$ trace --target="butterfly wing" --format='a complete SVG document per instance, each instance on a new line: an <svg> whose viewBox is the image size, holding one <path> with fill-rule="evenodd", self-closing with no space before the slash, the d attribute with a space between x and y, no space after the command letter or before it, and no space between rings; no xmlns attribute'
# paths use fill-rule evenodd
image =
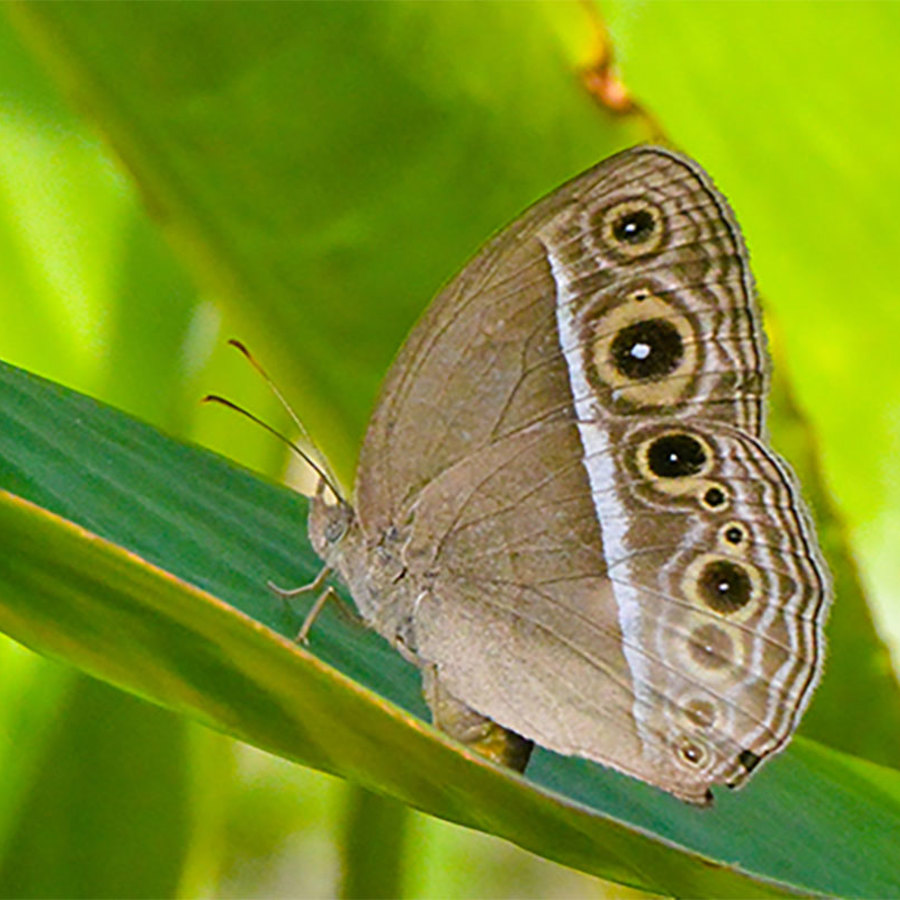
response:
<svg viewBox="0 0 900 900"><path fill-rule="evenodd" d="M586 492L581 472L566 461L560 429L531 431L510 437L441 475L421 495L406 556L414 570L430 573L415 609L415 642L421 658L437 665L445 689L500 724L551 749L600 761L701 804L711 783L741 784L759 762L785 745L807 703L822 666L822 621L828 596L826 576L791 475L759 441L732 426L666 421L644 420L608 452L615 472L602 494ZM645 464L655 445L674 435L698 441L709 458L702 471L655 474ZM726 493L725 505L706 510L701 499L712 489ZM604 517L598 530L595 502Z"/></svg>
<svg viewBox="0 0 900 900"><path fill-rule="evenodd" d="M388 375L361 454L357 485L357 514L369 553L389 534L402 544L402 577L416 599L409 626L419 656L456 697L491 719L549 748L605 762L699 803L714 780L736 782L787 739L821 668L821 622L827 602L825 575L791 477L762 442L767 364L746 250L730 209L699 167L670 151L641 147L611 158L553 193L494 239L441 294L412 333ZM752 581L751 600L725 614L709 598ZM760 479L780 485L769 497L747 488ZM727 527L743 529L740 549L722 537ZM391 594L372 590L376 603L391 604Z"/></svg>
<svg viewBox="0 0 900 900"><path fill-rule="evenodd" d="M669 374L668 385L678 379L684 405L708 416L734 421L756 434L761 434L767 367L757 305L743 241L730 209L699 167L672 152L650 147L626 151L601 163L542 200L491 241L438 296L411 333L386 377L361 453L356 496L359 515L373 531L391 514L408 505L420 490L441 471L521 425L564 410L568 381L558 335L556 266L571 265L572 290L593 294L602 308L615 308L622 321L632 321L641 302L622 303L625 292L653 285L654 295L643 307L654 306L684 334L684 359L678 372ZM657 218L656 234L643 250L633 234L618 243L612 229L620 219L633 228L648 220L641 213ZM634 393L619 400L619 409L656 401L651 391L645 399ZM552 257L541 229L558 230ZM701 385L690 379L691 369L704 371ZM615 318L606 322L611 333L618 323ZM702 351L715 357L696 359Z"/></svg>

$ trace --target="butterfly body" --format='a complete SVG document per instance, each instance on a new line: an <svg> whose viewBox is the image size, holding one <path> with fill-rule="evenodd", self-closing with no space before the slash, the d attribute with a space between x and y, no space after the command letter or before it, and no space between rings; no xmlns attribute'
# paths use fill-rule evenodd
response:
<svg viewBox="0 0 900 900"><path fill-rule="evenodd" d="M769 366L745 246L727 203L696 164L667 150L645 146L617 155L588 171L537 204L488 244L443 291L414 329L388 375L362 449L353 508L320 491L311 511L310 533L318 553L343 576L365 620L424 670L430 702L440 723L436 696L543 747L607 764L695 803L708 803L714 782L736 786L791 737L821 671L830 585L792 473L765 443L764 415Z"/></svg>

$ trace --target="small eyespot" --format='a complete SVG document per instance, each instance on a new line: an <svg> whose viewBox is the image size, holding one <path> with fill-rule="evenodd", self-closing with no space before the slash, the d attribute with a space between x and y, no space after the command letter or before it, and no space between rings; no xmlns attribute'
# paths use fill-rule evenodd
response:
<svg viewBox="0 0 900 900"><path fill-rule="evenodd" d="M671 373L677 369L684 356L684 345L680 334L675 325L665 319L657 318L633 323L619 331L610 346L611 363L623 377L638 381L660 378Z"/></svg>
<svg viewBox="0 0 900 900"><path fill-rule="evenodd" d="M324 533L325 540L329 543L335 543L342 537L346 529L345 523L339 519L333 519L325 526Z"/></svg>
<svg viewBox="0 0 900 900"><path fill-rule="evenodd" d="M633 199L623 201L602 212L593 221L592 226L602 241L604 248L628 260L644 256L657 250L665 238L665 226L663 213L659 208L645 199Z"/></svg>
<svg viewBox="0 0 900 900"><path fill-rule="evenodd" d="M647 452L647 464L651 472L659 478L680 478L695 475L703 469L708 460L707 452L702 443L691 435L684 433L673 433L662 436L651 443Z"/></svg>
<svg viewBox="0 0 900 900"><path fill-rule="evenodd" d="M727 497L724 491L720 487L714 486L707 489L703 496L703 503L709 508L715 509L724 505L727 501Z"/></svg>
<svg viewBox="0 0 900 900"><path fill-rule="evenodd" d="M715 722L716 716L716 712L714 704L707 700L695 698L688 701L684 708L684 714L693 724L701 728L710 728Z"/></svg>
<svg viewBox="0 0 900 900"><path fill-rule="evenodd" d="M679 745L678 750L681 759L693 767L700 767L706 761L707 755L705 749L699 744L685 737Z"/></svg>
<svg viewBox="0 0 900 900"><path fill-rule="evenodd" d="M697 582L700 597L706 605L715 611L726 615L744 607L751 599L753 588L751 577L742 565L726 559L714 559L703 567Z"/></svg>
<svg viewBox="0 0 900 900"><path fill-rule="evenodd" d="M724 524L719 530L719 540L727 549L740 547L746 545L749 541L750 534L747 526L741 521L733 520Z"/></svg>

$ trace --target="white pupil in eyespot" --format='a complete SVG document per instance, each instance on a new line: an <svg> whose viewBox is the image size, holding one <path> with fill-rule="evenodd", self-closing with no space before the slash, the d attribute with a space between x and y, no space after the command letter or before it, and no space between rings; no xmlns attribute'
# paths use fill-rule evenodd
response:
<svg viewBox="0 0 900 900"><path fill-rule="evenodd" d="M651 352L651 348L649 344L642 342L638 342L633 345L630 351L630 354L634 359L643 360L648 358Z"/></svg>

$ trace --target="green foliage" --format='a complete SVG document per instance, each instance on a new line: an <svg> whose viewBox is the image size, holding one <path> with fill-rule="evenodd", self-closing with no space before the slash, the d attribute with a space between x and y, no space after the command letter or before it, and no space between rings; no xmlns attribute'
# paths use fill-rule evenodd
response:
<svg viewBox="0 0 900 900"><path fill-rule="evenodd" d="M451 820L489 830L564 863L647 890L682 895L735 896L773 892L742 877L745 873L807 893L884 895L896 885L893 851L900 826L900 773L799 740L738 796L720 796L715 811L699 810L608 770L538 750L527 781L453 748L447 739L423 725L417 673L373 633L329 610L316 625L310 652L292 643L303 615L260 588L267 572L287 584L306 581L318 566L310 547L295 535L306 508L302 496L266 483L199 449L186 447L95 402L10 369L0 369L0 433L6 485L40 506L9 496L0 504L0 539L8 554L0 572L4 601L0 614L2 629L25 643L64 658L97 675L275 753L338 774ZM838 829L849 846L868 846L866 855L836 854L828 838ZM802 832L797 831L791 811L808 805ZM59 513L90 529L67 525Z"/></svg>
<svg viewBox="0 0 900 900"><path fill-rule="evenodd" d="M890 273L898 238L896 145L898 12L888 5L687 4L603 4L627 82L672 137L712 171L744 223L773 330L778 373L789 370L803 418L782 382L772 423L774 439L793 459L814 502L839 590L828 676L797 742L741 792L704 814L599 768L541 753L526 781L467 757L424 725L415 674L373 636L328 610L308 652L288 641L300 618L264 590L265 579L297 584L316 569L304 537L301 499L101 406L7 368L0 379L0 486L16 495L0 502L0 623L17 639L230 734L609 879L665 894L732 896L788 891L871 896L897 893L899 706L889 658L875 632L847 546L851 537L884 609L900 587L886 555L900 503L893 467L900 365L893 350L898 323ZM154 227L135 211L126 183L53 96L8 30L0 29L0 168L2 355L276 475L281 449L215 410L197 411L196 398L211 389L238 399L277 422L270 399L212 347L237 334L265 359L347 481L377 385L402 337L435 290L491 232L566 177L650 132L641 116L615 118L597 106L576 77L600 39L582 4L44 4L7 6L12 20L69 96L115 147L149 209L209 296L201 299L158 243ZM205 890L217 876L212 822L222 820L220 752L172 716L80 684L65 672L8 646L2 660L19 688L2 687L9 746L0 746L8 782L0 796L0 892L4 895L168 895ZM387 818L404 831L396 809L358 798L348 808L346 846ZM157 828L108 828L129 806ZM43 835L42 817L55 804L71 826ZM849 529L835 516L828 488L840 501ZM103 867L103 859L137 860L145 863ZM356 894L352 859L344 890Z"/></svg>

